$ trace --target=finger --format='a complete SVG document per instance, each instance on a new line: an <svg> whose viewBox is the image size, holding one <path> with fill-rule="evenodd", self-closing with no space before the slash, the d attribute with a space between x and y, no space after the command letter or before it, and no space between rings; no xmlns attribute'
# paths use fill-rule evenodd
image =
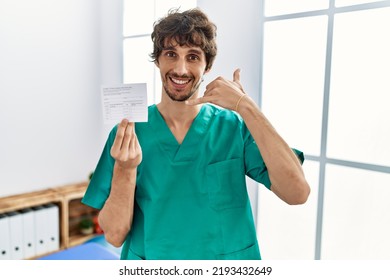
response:
<svg viewBox="0 0 390 280"><path fill-rule="evenodd" d="M233 82L238 82L239 84L240 80L240 71L241 71L239 68L235 70L233 74Z"/></svg>
<svg viewBox="0 0 390 280"><path fill-rule="evenodd" d="M192 106L201 104L206 103L211 101L211 96L202 96L204 97L200 97L195 99L186 100L185 103L187 105L188 105Z"/></svg>
<svg viewBox="0 0 390 280"><path fill-rule="evenodd" d="M112 152L116 153L120 151L125 133L128 121L125 119L123 119L119 125L118 125L115 139L111 149Z"/></svg>
<svg viewBox="0 0 390 280"><path fill-rule="evenodd" d="M136 134L134 129L132 139L130 143L129 149L130 155L133 159L134 158L139 154L140 150L140 146L137 135Z"/></svg>
<svg viewBox="0 0 390 280"><path fill-rule="evenodd" d="M213 89L222 85L226 83L226 80L222 77L221 76L217 78L212 81L208 84L207 84L205 88L207 93L208 90L209 91L213 90Z"/></svg>
<svg viewBox="0 0 390 280"><path fill-rule="evenodd" d="M135 124L133 123L132 122L130 127L131 131L131 137L129 145L129 150L130 150L134 149L135 145L137 142L137 136L135 132Z"/></svg>
<svg viewBox="0 0 390 280"><path fill-rule="evenodd" d="M134 123L130 122L129 122L126 127L122 144L121 149L122 150L127 150L129 149L129 145L133 137Z"/></svg>

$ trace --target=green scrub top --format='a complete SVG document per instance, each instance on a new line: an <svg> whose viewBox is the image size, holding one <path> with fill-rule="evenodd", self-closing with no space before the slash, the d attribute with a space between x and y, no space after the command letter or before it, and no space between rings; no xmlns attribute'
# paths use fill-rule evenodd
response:
<svg viewBox="0 0 390 280"><path fill-rule="evenodd" d="M245 179L246 175L269 188L271 184L266 167L258 148L240 116L234 112L208 104L204 104L191 126L183 142L179 144L165 122L156 105L149 106L148 111L149 120L145 123L136 123L136 133L142 149L143 159L137 170L134 214L132 227L122 248L121 259L175 259L179 260L236 259L261 259ZM94 208L101 209L110 193L114 160L109 153L116 134L117 126L115 126L109 136L82 202ZM303 163L303 155L299 150L293 150Z"/></svg>

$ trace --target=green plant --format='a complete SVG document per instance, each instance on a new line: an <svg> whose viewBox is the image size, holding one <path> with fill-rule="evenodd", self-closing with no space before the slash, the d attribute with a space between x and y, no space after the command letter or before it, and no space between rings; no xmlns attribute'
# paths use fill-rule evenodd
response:
<svg viewBox="0 0 390 280"><path fill-rule="evenodd" d="M90 218L84 218L80 221L79 226L82 229L87 229L95 226L94 225L94 224L92 219Z"/></svg>

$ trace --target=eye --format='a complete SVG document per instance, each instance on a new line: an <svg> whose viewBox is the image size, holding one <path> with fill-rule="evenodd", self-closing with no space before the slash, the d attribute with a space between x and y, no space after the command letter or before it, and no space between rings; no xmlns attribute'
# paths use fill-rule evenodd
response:
<svg viewBox="0 0 390 280"><path fill-rule="evenodd" d="M199 56L194 54L192 54L188 56L188 59L191 61L196 61L200 60Z"/></svg>
<svg viewBox="0 0 390 280"><path fill-rule="evenodd" d="M177 55L172 51L168 51L168 53L167 51L165 55L168 57L174 57Z"/></svg>

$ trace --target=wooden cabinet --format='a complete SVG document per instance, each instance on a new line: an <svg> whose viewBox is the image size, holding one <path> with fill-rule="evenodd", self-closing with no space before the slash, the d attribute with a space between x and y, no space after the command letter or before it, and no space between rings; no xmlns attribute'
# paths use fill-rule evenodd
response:
<svg viewBox="0 0 390 280"><path fill-rule="evenodd" d="M0 198L0 214L15 211L19 211L27 208L34 207L51 203L56 204L59 208L59 215L60 249L65 249L83 243L94 236L94 234L85 235L80 233L79 224L82 218L87 217L93 217L97 215L98 211L81 203L81 200L87 188L88 182L82 182L77 184L72 184L44 190L27 193Z"/></svg>

